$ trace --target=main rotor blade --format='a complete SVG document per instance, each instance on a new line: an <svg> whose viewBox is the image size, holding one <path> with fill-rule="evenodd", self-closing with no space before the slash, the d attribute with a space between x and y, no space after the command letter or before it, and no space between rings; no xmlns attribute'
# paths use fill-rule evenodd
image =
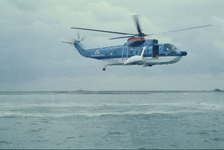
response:
<svg viewBox="0 0 224 150"><path fill-rule="evenodd" d="M129 33L117 32L111 31L101 30L93 29L85 28L71 27L71 29L75 29L84 30L93 31L100 32L111 33L116 34L129 35L134 35L136 34Z"/></svg>
<svg viewBox="0 0 224 150"><path fill-rule="evenodd" d="M117 37L108 39L111 40L124 38L130 38L135 36L124 36L122 37ZM137 35L136 34L136 36L137 36Z"/></svg>
<svg viewBox="0 0 224 150"><path fill-rule="evenodd" d="M188 28L176 30L171 31L163 32L158 33L146 34L147 36L151 35L162 34L166 33L177 32L181 31L194 29L206 27L213 26L211 25L202 25L204 26L199 26Z"/></svg>
<svg viewBox="0 0 224 150"><path fill-rule="evenodd" d="M142 33L138 19L138 17L139 16L135 15L133 16L135 21L138 33L141 34Z"/></svg>

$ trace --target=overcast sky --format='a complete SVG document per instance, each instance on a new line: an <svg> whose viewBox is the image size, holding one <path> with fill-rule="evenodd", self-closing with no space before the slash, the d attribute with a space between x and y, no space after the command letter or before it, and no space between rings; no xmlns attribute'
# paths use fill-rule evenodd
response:
<svg viewBox="0 0 224 150"><path fill-rule="evenodd" d="M88 90L212 90L216 88L224 89L224 0L168 0L120 0L118 1L110 0L24 0L0 0L0 91L49 90L75 90L79 89ZM148 38L154 38L159 40L159 43L171 43L177 46L180 50L188 52L188 56L184 57L177 63L169 65L159 65L151 67L133 66L109 66L105 72L102 69L104 65L102 61L82 57L72 45L60 43L63 41L71 41L77 38L77 30L70 29L70 27L82 27L116 31L132 33L136 33L136 28L131 15L139 15L139 19L143 33L155 33L186 28L203 25L212 24L211 27L153 36ZM107 40L118 35L80 31L81 36L87 35L87 39L81 43L87 48L93 48L116 45L121 45L125 43L127 39L111 40Z"/></svg>

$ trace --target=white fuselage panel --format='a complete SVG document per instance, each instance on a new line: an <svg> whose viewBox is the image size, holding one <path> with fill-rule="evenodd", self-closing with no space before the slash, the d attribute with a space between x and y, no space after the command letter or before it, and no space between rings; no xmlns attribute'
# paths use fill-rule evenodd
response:
<svg viewBox="0 0 224 150"><path fill-rule="evenodd" d="M166 64L170 64L178 62L183 57L179 56L167 56L163 57L142 57L144 58L138 61L136 61L132 63L126 64L129 65L141 65L148 66L155 65ZM116 65L124 65L127 60L128 59L122 58L113 58L109 59L102 59L103 62L104 60L105 66Z"/></svg>

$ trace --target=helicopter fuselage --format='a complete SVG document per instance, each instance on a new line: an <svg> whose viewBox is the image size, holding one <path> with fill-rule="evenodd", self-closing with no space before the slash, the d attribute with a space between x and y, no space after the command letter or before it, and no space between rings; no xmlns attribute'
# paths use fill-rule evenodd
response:
<svg viewBox="0 0 224 150"><path fill-rule="evenodd" d="M156 65L168 64L172 64L178 62L182 57L187 55L187 52L181 52L178 48L171 44L158 44L158 40L153 39L148 39L134 38L130 39L123 45L114 46L108 47L97 48L84 50L79 43L79 41L76 41L73 43L74 45L81 55L87 58L91 58L104 61L104 66L103 70L105 71L105 70L107 66L116 65L141 65L144 67Z"/></svg>

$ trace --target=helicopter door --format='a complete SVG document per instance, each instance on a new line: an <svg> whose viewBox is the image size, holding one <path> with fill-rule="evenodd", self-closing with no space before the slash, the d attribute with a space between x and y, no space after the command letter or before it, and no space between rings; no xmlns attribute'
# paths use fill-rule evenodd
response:
<svg viewBox="0 0 224 150"><path fill-rule="evenodd" d="M122 60L124 60L128 59L128 47L123 47L122 54Z"/></svg>
<svg viewBox="0 0 224 150"><path fill-rule="evenodd" d="M152 53L152 57L154 57L155 58L159 56L159 45L154 45L153 48Z"/></svg>

